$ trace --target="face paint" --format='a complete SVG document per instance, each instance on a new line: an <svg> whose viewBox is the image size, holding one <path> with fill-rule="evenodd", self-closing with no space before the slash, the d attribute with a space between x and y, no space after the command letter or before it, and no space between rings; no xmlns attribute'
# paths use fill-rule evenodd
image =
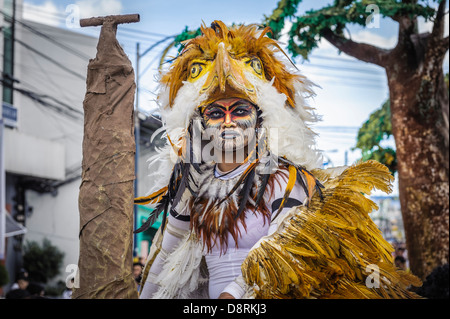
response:
<svg viewBox="0 0 450 319"><path fill-rule="evenodd" d="M255 106L246 100L237 98L230 98L216 101L208 106L203 113L203 118L207 132L212 137L212 141L216 149L224 151L234 151L242 149L255 137L255 131L257 120L257 112Z"/></svg>

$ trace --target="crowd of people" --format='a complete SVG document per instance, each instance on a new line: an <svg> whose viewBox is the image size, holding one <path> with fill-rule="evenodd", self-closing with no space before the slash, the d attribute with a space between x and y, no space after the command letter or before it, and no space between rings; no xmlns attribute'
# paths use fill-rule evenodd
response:
<svg viewBox="0 0 450 319"><path fill-rule="evenodd" d="M17 275L14 283L13 283L4 297L6 299L46 299L50 298L65 299L71 299L72 293L72 287L66 287L60 296L47 296L45 293L45 288L42 284L32 281L27 270L21 269ZM136 284L136 288L139 292L143 266L143 262L136 258L133 264L133 274ZM73 284L73 277L72 282Z"/></svg>

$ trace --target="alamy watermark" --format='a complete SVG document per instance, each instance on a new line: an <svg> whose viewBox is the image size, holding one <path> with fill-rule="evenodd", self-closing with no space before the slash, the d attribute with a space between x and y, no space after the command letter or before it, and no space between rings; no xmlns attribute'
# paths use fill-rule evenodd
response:
<svg viewBox="0 0 450 319"><path fill-rule="evenodd" d="M75 288L80 288L79 277L79 270L78 265L74 264L68 264L66 267L65 272L70 274L66 277L65 281L66 287L70 289Z"/></svg>
<svg viewBox="0 0 450 319"><path fill-rule="evenodd" d="M74 4L69 4L68 6L67 4L65 11L67 15L66 18L65 23L66 21L66 27L71 28L80 28L80 8L78 5Z"/></svg>
<svg viewBox="0 0 450 319"><path fill-rule="evenodd" d="M368 17L366 19L366 23L365 23L367 28L380 28L380 10L378 6L374 4L369 4L366 8L366 13L370 13Z"/></svg>
<svg viewBox="0 0 450 319"><path fill-rule="evenodd" d="M365 270L368 274L367 278L366 276L365 284L367 288L380 288L380 271L379 266L378 266L374 264L370 264L366 266Z"/></svg>

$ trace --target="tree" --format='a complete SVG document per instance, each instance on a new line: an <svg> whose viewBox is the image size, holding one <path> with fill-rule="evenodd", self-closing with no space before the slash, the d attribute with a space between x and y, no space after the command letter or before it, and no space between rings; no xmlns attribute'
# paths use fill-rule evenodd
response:
<svg viewBox="0 0 450 319"><path fill-rule="evenodd" d="M56 246L53 246L49 240L45 238L42 243L42 246L38 243L34 241L27 241L23 249L23 257L24 267L29 272L30 280L42 283L47 283L48 280L53 278L60 273L60 267L62 266L64 255Z"/></svg>
<svg viewBox="0 0 450 319"><path fill-rule="evenodd" d="M386 71L390 95L390 104L392 131L396 144L399 179L399 195L404 223L411 271L423 279L436 267L449 262L449 121L448 91L444 80L443 61L449 46L449 38L444 36L444 21L446 1L392 0L335 0L333 4L317 10L312 10L303 15L296 16L297 8L301 0L281 0L272 14L265 19L265 24L273 28L273 37L278 37L285 24L285 19L292 19L293 23L289 33L288 51L294 56L300 55L307 59L309 53L316 47L321 39L325 39L341 51L360 60L383 67ZM397 45L393 49L387 50L365 43L356 42L346 37L344 31L347 26L353 24L365 26L371 15L370 8L378 9L381 16L396 21L399 26ZM418 33L418 16L433 21L432 32ZM430 2L436 2L437 8L430 6Z"/></svg>
<svg viewBox="0 0 450 319"><path fill-rule="evenodd" d="M1 292L1 288L9 282L9 277L8 272L5 266L1 263L0 264L0 290ZM1 293L0 295L1 297Z"/></svg>

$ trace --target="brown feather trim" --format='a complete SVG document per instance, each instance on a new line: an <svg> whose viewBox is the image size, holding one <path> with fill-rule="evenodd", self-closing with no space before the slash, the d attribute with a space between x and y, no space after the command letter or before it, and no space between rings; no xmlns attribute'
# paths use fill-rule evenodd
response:
<svg viewBox="0 0 450 319"><path fill-rule="evenodd" d="M250 195L253 201L247 203L244 212L237 218L235 218L239 205L239 199L237 194L241 191L242 185L225 201L221 198L209 198L205 195L197 197L191 197L188 204L191 212L190 225L191 229L194 229L197 235L201 240L207 252L210 252L215 245L219 245L221 254L225 253L228 248L228 235L231 235L236 244L236 249L239 237L243 235L239 230L239 222L247 232L247 227L245 221L246 215L250 212L254 214L263 214L264 218L264 222L270 222L271 214L267 200L271 199L276 185L281 188L286 182L288 178L288 170L283 166L275 173L271 174L266 188L264 197L256 211L253 203L256 199L260 182L260 178L258 177L252 188Z"/></svg>
<svg viewBox="0 0 450 319"><path fill-rule="evenodd" d="M238 194L242 187L238 187L236 191L225 201L221 198L207 198L204 196L192 197L188 203L191 214L191 222L190 227L195 230L197 235L201 240L207 252L210 252L215 245L219 245L221 254L225 253L228 248L228 235L231 235L236 244L236 248L238 248L238 240L243 234L240 232L239 223L241 223L245 231L247 231L247 226L245 220L246 215L250 212L254 214L262 214L264 217L264 223L270 221L270 210L263 200L256 211L253 203L256 199L257 189L255 182L249 195L252 201L248 201L242 214L236 218L236 214L238 210L240 199Z"/></svg>

